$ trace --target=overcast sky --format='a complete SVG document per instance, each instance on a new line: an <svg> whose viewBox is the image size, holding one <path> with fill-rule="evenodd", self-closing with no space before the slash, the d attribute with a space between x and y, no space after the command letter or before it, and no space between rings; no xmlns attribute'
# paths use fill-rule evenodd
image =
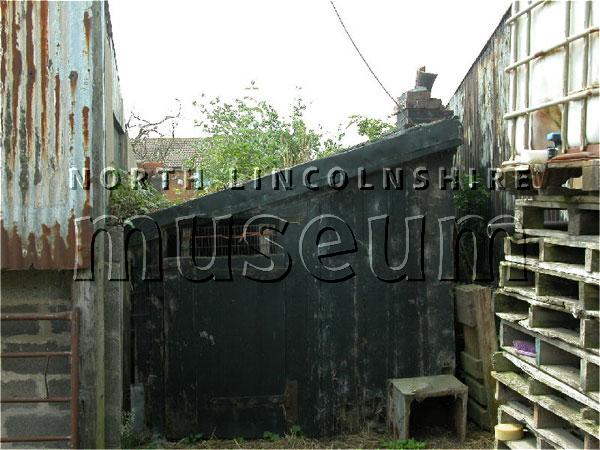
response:
<svg viewBox="0 0 600 450"><path fill-rule="evenodd" d="M177 132L179 137L199 136L199 129L193 126L195 112L190 103L202 94L230 99L247 94L250 81L254 80L259 90L252 93L271 102L284 112L302 87L301 95L309 104L308 119L311 126L321 125L331 133L353 113L384 119L391 114L394 105L369 72L347 38L328 0L276 1L221 0L217 1L177 1L121 0L109 1L120 80L127 116L131 109L150 119L159 118L176 107L175 97L181 99L185 108ZM448 101L509 6L509 1L430 1L336 0L336 6L352 36L376 73L394 97L413 87L416 69L421 66L439 74L432 95Z"/></svg>

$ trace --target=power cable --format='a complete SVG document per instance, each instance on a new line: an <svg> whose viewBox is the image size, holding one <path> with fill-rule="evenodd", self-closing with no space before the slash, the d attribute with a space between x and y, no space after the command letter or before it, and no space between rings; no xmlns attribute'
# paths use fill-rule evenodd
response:
<svg viewBox="0 0 600 450"><path fill-rule="evenodd" d="M390 93L385 87L366 60L353 39L343 21L333 1L334 0L329 0L337 17L346 34L360 57L375 79L391 100L400 108L400 104L398 102Z"/></svg>

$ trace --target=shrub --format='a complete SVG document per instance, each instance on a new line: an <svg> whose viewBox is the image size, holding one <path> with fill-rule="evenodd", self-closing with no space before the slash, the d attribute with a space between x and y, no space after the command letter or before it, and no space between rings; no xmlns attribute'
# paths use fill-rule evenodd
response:
<svg viewBox="0 0 600 450"><path fill-rule="evenodd" d="M161 209L171 206L172 204L164 195L148 182L142 182L133 187L131 177L123 172L119 172L120 176L120 181L114 189L110 191L109 210L110 214L117 217L120 223L132 216L148 214Z"/></svg>

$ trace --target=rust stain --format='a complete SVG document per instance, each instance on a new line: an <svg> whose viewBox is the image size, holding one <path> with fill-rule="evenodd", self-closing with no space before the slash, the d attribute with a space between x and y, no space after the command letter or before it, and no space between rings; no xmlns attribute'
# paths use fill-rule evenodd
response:
<svg viewBox="0 0 600 450"><path fill-rule="evenodd" d="M36 129L35 134L35 157L34 180L34 184L38 186L41 181L42 177L40 169L40 165L42 161L42 145L40 139L39 133Z"/></svg>
<svg viewBox="0 0 600 450"><path fill-rule="evenodd" d="M90 267L91 263L93 229L90 221L84 221L80 223L80 232L78 237L76 237L75 226L75 218L73 215L69 222L69 230L67 236L72 236L73 242L75 243L79 242L79 246L75 250L78 256L76 260L77 264L77 268L85 268ZM91 217L92 209L89 200L89 191L86 191L88 199L86 199L82 213L82 217Z"/></svg>
<svg viewBox="0 0 600 450"><path fill-rule="evenodd" d="M36 78L36 70L34 58L33 31L33 1L28 1L26 9L26 54L27 76L27 88L26 99L27 105L26 118L27 140L27 149L26 149L28 156L31 152L32 148L33 116L33 105L34 89Z"/></svg>
<svg viewBox="0 0 600 450"><path fill-rule="evenodd" d="M71 71L69 75L71 93L73 101L74 101L77 85L78 76L78 72L76 71Z"/></svg>
<svg viewBox="0 0 600 450"><path fill-rule="evenodd" d="M40 2L40 13L41 55L40 61L41 67L42 114L41 127L41 156L44 160L47 153L48 138L47 133L47 125L48 121L47 114L47 105L48 91L49 71L48 62L49 64L48 39L48 2L44 0Z"/></svg>
<svg viewBox="0 0 600 450"><path fill-rule="evenodd" d="M76 233L75 218L72 214L68 224L67 241L74 243L72 251L69 255L73 257L73 266L81 269L91 267L93 248L92 250L93 229L91 221L80 221L79 237ZM90 157L86 155L84 166L84 179L85 199L82 211L82 218L88 217L92 218L91 196L91 192L89 188L90 178Z"/></svg>
<svg viewBox="0 0 600 450"><path fill-rule="evenodd" d="M40 233L28 233L26 247L24 246L15 224L10 230L6 229L4 222L0 219L1 269L28 269L32 268L41 270L48 269L74 269L76 262L79 268L87 268L90 264L92 229L90 222L84 222L81 229L79 247L77 240L75 226L75 215L71 209L66 239L61 234L61 226L57 221L51 226L42 223ZM91 209L88 204L83 211L84 216L90 214Z"/></svg>
<svg viewBox="0 0 600 450"><path fill-rule="evenodd" d="M0 260L2 264L2 268L8 265L9 257L9 247L8 249L9 238L7 230L5 228L2 220L2 225L0 229Z"/></svg>
<svg viewBox="0 0 600 450"><path fill-rule="evenodd" d="M54 250L52 254L54 261L68 263L72 262L72 258L69 258L69 252L67 243L62 239L61 234L61 228L59 223L55 222L50 231L50 236L54 244ZM69 238L67 236L67 242L69 242Z"/></svg>
<svg viewBox="0 0 600 450"><path fill-rule="evenodd" d="M2 0L0 3L0 39L1 43L2 53L0 61L0 80L3 86L5 86L6 80L6 71L8 47L8 38L6 30L7 30L8 3L6 0Z"/></svg>
<svg viewBox="0 0 600 450"><path fill-rule="evenodd" d="M71 112L68 117L70 130L71 135L73 135L74 131L74 114L75 113Z"/></svg>
<svg viewBox="0 0 600 450"><path fill-rule="evenodd" d="M52 252L50 240L50 236L51 230L46 224L42 224L42 233L38 238L41 242L41 247L39 255L37 258L37 263L38 267L44 268L48 268L52 266Z"/></svg>
<svg viewBox="0 0 600 450"><path fill-rule="evenodd" d="M63 257L65 261L69 261L71 267L75 266L76 257L77 253L77 244L75 226L74 220L69 220L68 224L67 237L66 241L70 244L67 246L63 246L64 255ZM82 261L82 264L80 264L80 268L84 268L86 261ZM75 216L72 215L71 218ZM89 263L88 259L87 263ZM59 230L56 231L59 232Z"/></svg>
<svg viewBox="0 0 600 450"><path fill-rule="evenodd" d="M86 155L85 159L84 168L84 178L83 187L86 191L86 197L85 204L89 206L90 202L90 194L89 190L91 178L90 165L90 157ZM84 207L85 210L85 205Z"/></svg>
<svg viewBox="0 0 600 450"><path fill-rule="evenodd" d="M55 103L54 107L55 111L55 155L58 163L60 152L60 122L61 118L60 113L61 108L60 99L60 78L59 74L55 74Z"/></svg>
<svg viewBox="0 0 600 450"><path fill-rule="evenodd" d="M20 111L20 116L18 124L19 136L19 151L18 155L20 164L19 185L21 192L21 201L23 205L27 204L29 196L29 166L30 158L28 154L29 151L28 146L28 139L27 137L28 133L26 125L26 112L22 107Z"/></svg>
<svg viewBox="0 0 600 450"><path fill-rule="evenodd" d="M89 138L89 108L85 105L82 110L83 126L83 136L84 154L86 155L88 154Z"/></svg>
<svg viewBox="0 0 600 450"><path fill-rule="evenodd" d="M12 94L12 113L13 123L16 124L18 120L18 110L19 98L20 82L22 70L22 58L18 43L18 32L20 28L17 22L17 4L12 4L13 10L13 15L12 19L13 23L12 32L12 75L13 79ZM12 133L12 148L7 157L8 165L14 169L15 160L17 152L18 128L17 126L13 126Z"/></svg>
<svg viewBox="0 0 600 450"><path fill-rule="evenodd" d="M27 269L34 265L34 262L37 258L36 237L34 233L29 233L27 240L27 248L24 257L24 263Z"/></svg>
<svg viewBox="0 0 600 450"><path fill-rule="evenodd" d="M87 10L86 12L85 10L83 20L85 35L87 52L89 53L90 44L91 26L91 18Z"/></svg>
<svg viewBox="0 0 600 450"><path fill-rule="evenodd" d="M9 267L22 268L24 265L22 247L22 242L15 225L10 232L6 229L2 220L0 220L1 226L1 232L0 236L1 242L1 246L2 268Z"/></svg>

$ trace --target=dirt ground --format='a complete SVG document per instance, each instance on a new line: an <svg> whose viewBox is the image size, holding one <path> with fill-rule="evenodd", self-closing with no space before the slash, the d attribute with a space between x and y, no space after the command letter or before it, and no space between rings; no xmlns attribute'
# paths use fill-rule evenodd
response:
<svg viewBox="0 0 600 450"><path fill-rule="evenodd" d="M163 442L154 444L164 448L248 449L264 448L269 449L315 449L338 448L343 449L398 448L414 448L410 446L401 445L395 446L393 438L389 435L372 431L359 434L345 435L331 438L313 439L300 436L284 436L280 438L253 440L235 439L229 440L215 439L193 440L187 439L177 442ZM493 449L493 433L484 431L469 423L467 435L465 442L460 443L451 432L443 428L431 428L422 430L414 437L416 441L424 442L424 446L418 448L437 449L461 449L465 448L472 449Z"/></svg>

